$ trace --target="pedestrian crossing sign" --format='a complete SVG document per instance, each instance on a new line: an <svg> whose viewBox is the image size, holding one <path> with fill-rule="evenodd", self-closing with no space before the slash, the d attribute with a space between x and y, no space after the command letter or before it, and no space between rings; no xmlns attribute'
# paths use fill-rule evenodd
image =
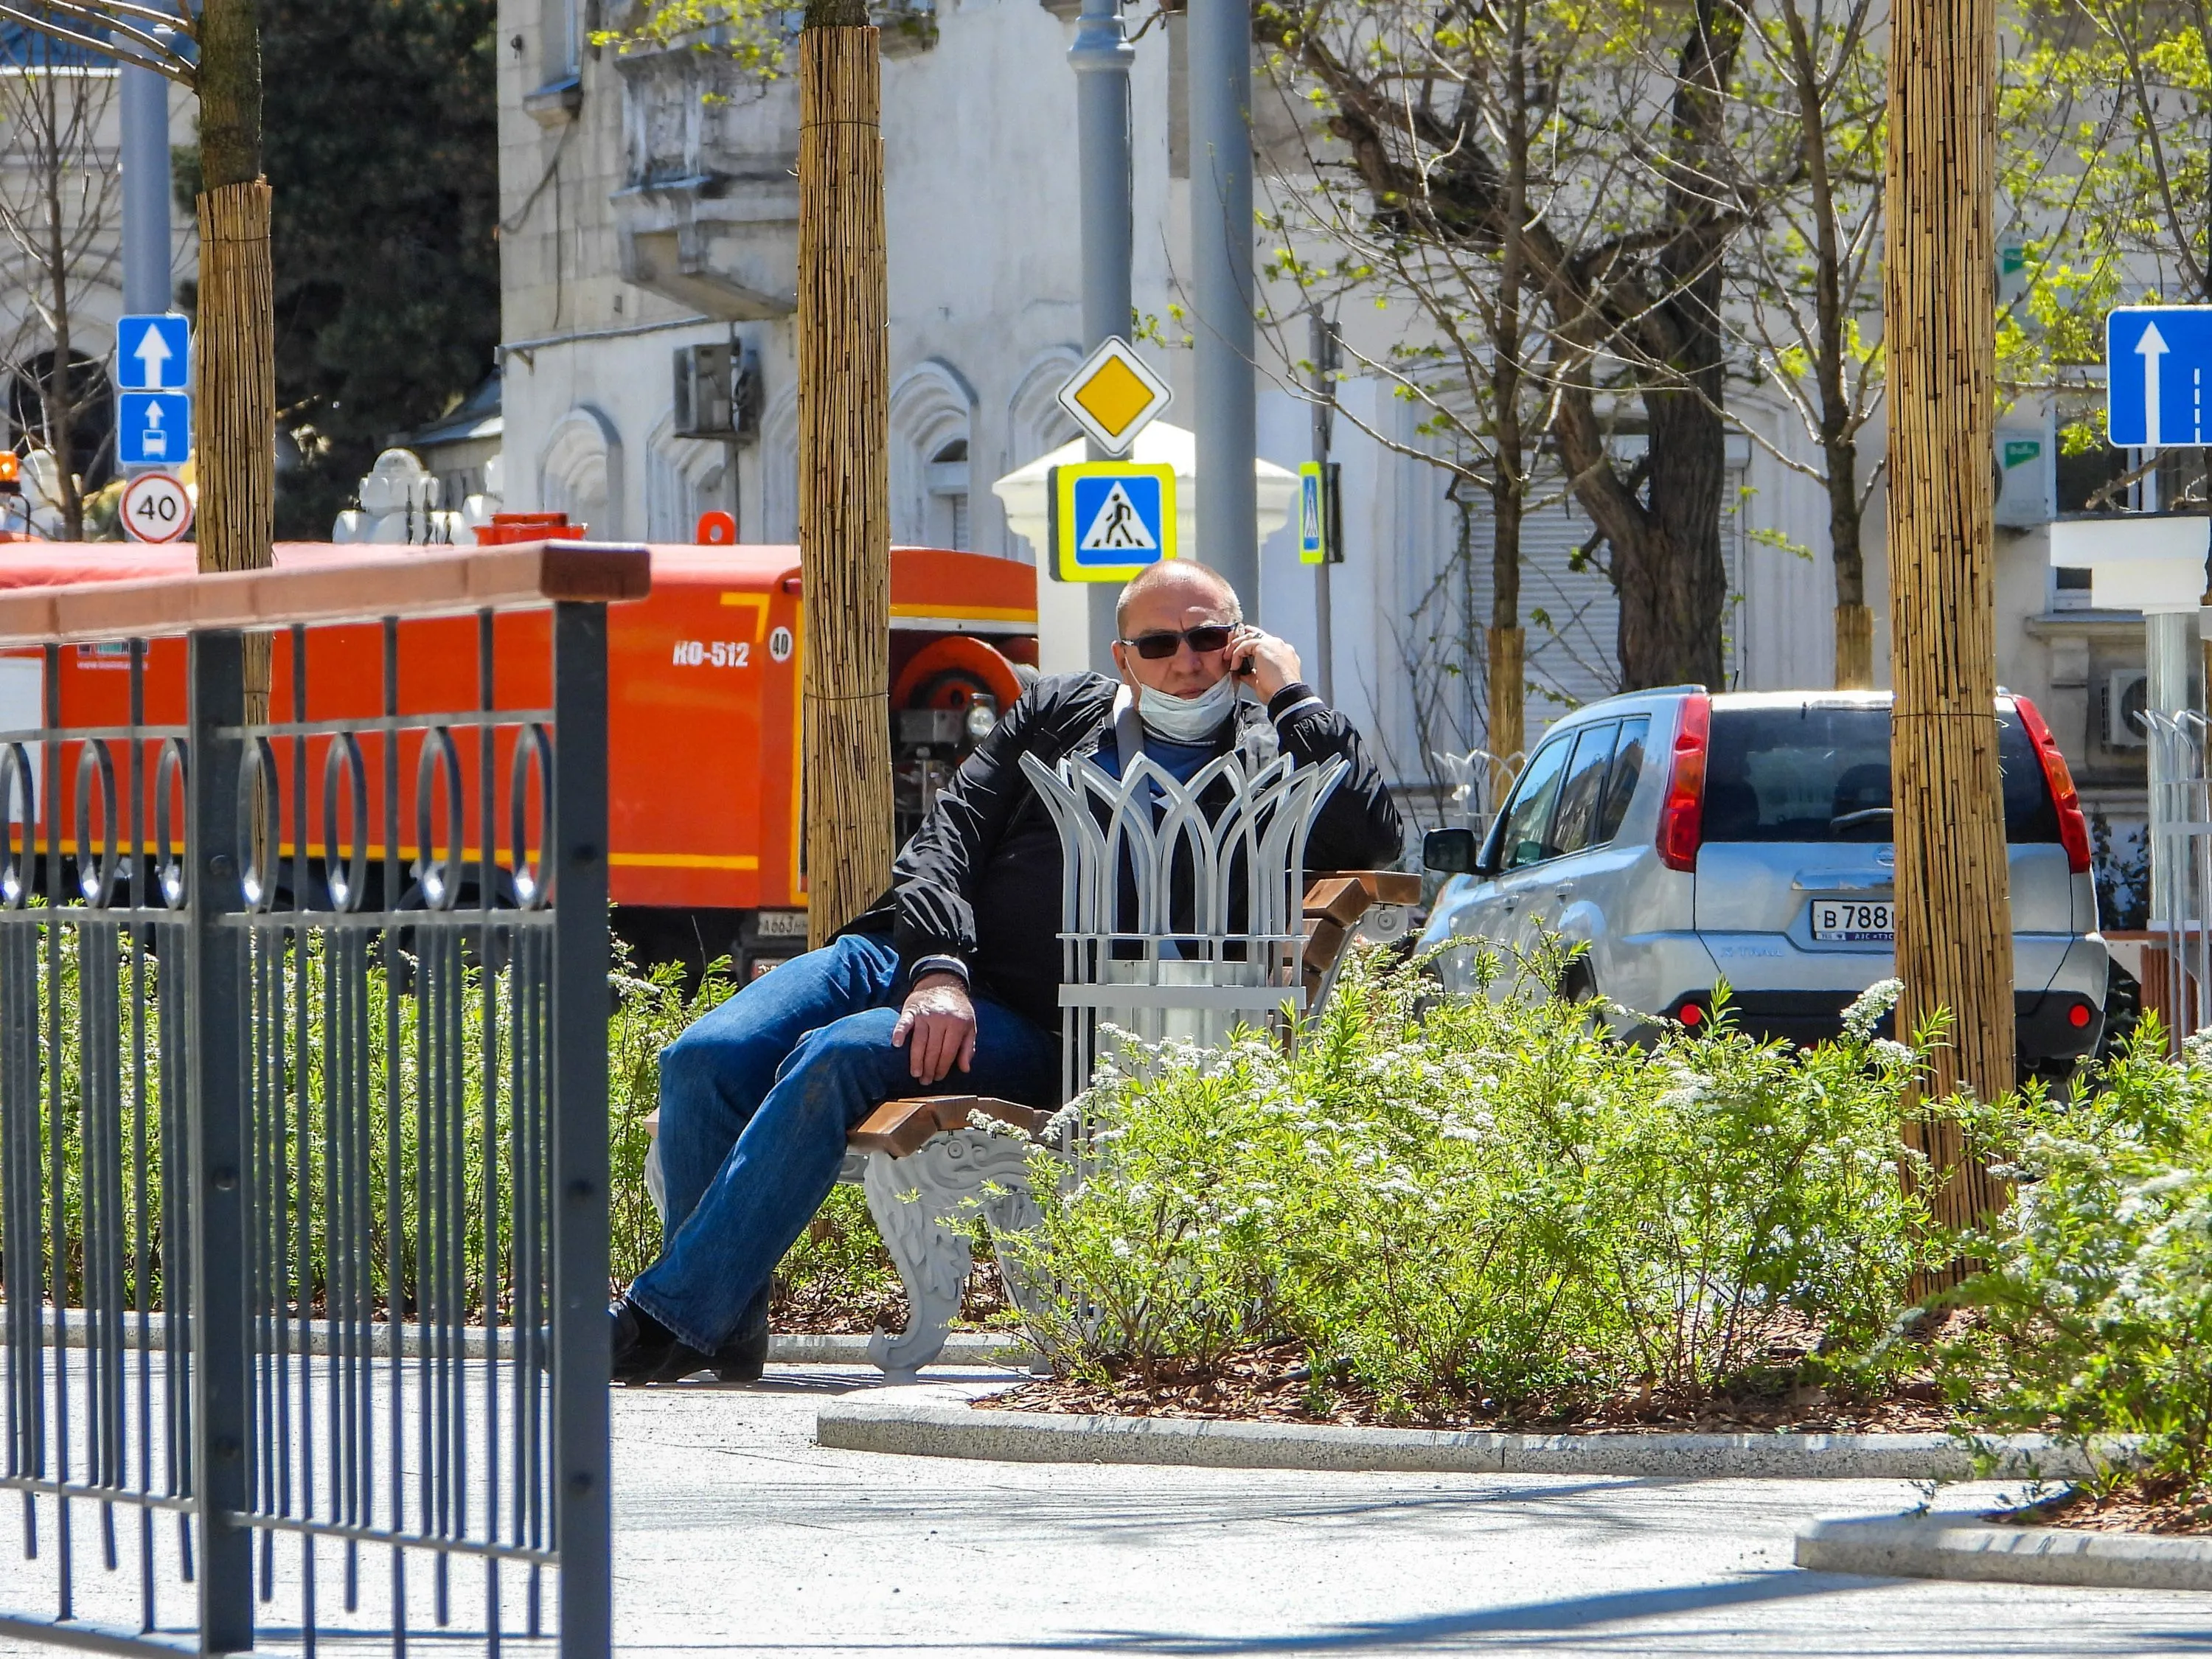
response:
<svg viewBox="0 0 2212 1659"><path fill-rule="evenodd" d="M1319 565L1328 561L1327 520L1324 504L1326 483L1323 463L1310 460L1300 465L1299 521L1300 558L1302 563Z"/></svg>
<svg viewBox="0 0 2212 1659"><path fill-rule="evenodd" d="M1176 556L1176 477L1172 465L1095 461L1053 468L1052 574L1062 581L1122 582L1150 564Z"/></svg>

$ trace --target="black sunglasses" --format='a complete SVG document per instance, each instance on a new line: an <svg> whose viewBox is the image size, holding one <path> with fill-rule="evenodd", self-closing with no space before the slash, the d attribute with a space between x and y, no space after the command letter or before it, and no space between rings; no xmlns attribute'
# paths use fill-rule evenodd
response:
<svg viewBox="0 0 2212 1659"><path fill-rule="evenodd" d="M1119 642L1134 649L1141 659L1159 661L1174 656L1185 641L1194 652L1202 654L1222 650L1228 646L1233 628L1222 624L1206 624L1182 630L1150 630L1132 639L1124 639Z"/></svg>

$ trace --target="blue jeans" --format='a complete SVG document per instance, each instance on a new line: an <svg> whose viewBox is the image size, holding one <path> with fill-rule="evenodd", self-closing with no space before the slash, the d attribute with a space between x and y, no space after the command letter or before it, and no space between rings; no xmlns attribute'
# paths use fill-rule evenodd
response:
<svg viewBox="0 0 2212 1659"><path fill-rule="evenodd" d="M849 1131L886 1100L933 1092L976 1093L1031 1103L1048 1103L1056 1087L1058 1047L1053 1036L1002 1006L975 995L976 1038L972 1069L926 1085L911 1076L908 1049L890 1041L907 988L898 956L887 939L848 935L764 974L693 1025L659 1054L659 1147L667 1207L663 1254L629 1288L629 1297L694 1349L712 1353L734 1332L756 1297L765 1297L771 1273L835 1186Z"/></svg>

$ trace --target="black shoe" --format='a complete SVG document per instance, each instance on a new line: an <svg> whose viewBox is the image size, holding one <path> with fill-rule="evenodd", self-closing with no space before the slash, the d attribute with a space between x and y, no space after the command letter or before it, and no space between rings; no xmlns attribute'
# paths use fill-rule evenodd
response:
<svg viewBox="0 0 2212 1659"><path fill-rule="evenodd" d="M711 1358L717 1378L725 1382L748 1382L758 1380L763 1372L769 1346L767 1296L763 1292L749 1308L737 1331L726 1340Z"/></svg>
<svg viewBox="0 0 2212 1659"><path fill-rule="evenodd" d="M652 1316L623 1296L611 1304L611 1374L613 1381L629 1386L674 1382L716 1364L716 1361L684 1343Z"/></svg>

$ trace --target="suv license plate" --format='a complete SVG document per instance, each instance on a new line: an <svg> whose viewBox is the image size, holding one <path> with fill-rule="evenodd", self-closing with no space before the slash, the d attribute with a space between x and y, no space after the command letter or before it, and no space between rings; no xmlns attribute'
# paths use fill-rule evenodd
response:
<svg viewBox="0 0 2212 1659"><path fill-rule="evenodd" d="M1819 941L1893 944L1893 912L1891 902L1851 902L1817 901L1812 906L1812 936Z"/></svg>

